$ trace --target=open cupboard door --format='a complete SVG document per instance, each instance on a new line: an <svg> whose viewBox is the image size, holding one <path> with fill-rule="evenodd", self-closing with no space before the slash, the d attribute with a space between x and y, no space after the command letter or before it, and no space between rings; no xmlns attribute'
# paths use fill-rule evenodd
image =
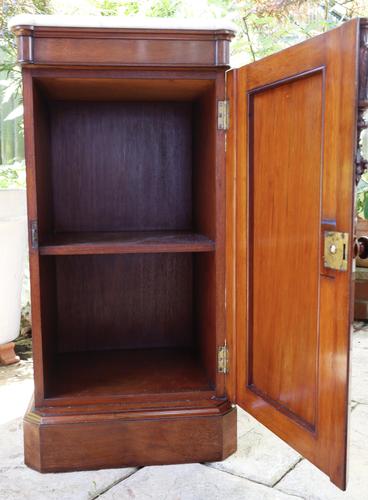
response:
<svg viewBox="0 0 368 500"><path fill-rule="evenodd" d="M231 107L231 126L228 145L228 158L233 158L236 199L234 212L236 223L234 276L236 300L236 346L232 352L236 362L236 402L243 408L327 474L338 487L345 489L349 400L348 393L352 279L354 168L356 141L358 54L359 44L359 20L353 20L339 28L256 62L228 73L229 96Z"/></svg>

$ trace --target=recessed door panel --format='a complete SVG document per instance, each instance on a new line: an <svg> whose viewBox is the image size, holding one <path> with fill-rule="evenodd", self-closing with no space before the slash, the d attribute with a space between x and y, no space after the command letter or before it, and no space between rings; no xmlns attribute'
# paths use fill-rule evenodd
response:
<svg viewBox="0 0 368 500"><path fill-rule="evenodd" d="M249 94L249 145L250 149L249 168L251 197L249 201L249 213L250 227L249 242L252 249L249 272L249 321L248 384L251 389L272 404L311 429L315 428L317 381L317 366L316 361L318 346L319 316L321 193L323 138L323 103L324 80L322 69L309 75L297 77L274 86L262 88Z"/></svg>

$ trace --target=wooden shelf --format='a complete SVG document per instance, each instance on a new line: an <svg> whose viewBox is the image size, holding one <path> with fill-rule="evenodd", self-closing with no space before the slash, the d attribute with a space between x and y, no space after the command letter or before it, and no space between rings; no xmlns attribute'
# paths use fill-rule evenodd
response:
<svg viewBox="0 0 368 500"><path fill-rule="evenodd" d="M135 395L171 393L194 391L210 391L212 388L199 358L194 350L183 348L160 348L156 349L139 349L80 352L58 354L53 363L53 370L47 397L56 399L75 398L89 399Z"/></svg>
<svg viewBox="0 0 368 500"><path fill-rule="evenodd" d="M189 232L177 231L138 231L136 232L85 232L57 233L46 238L40 246L39 250L41 255L77 255L100 254L148 253L196 252L209 252L215 250L215 243L204 235Z"/></svg>

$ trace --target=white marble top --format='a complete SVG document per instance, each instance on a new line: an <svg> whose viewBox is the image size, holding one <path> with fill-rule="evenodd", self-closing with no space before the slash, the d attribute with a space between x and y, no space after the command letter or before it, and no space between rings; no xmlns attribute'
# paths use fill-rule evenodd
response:
<svg viewBox="0 0 368 500"><path fill-rule="evenodd" d="M225 19L212 19L205 21L198 21L198 19L153 18L110 16L73 16L51 15L39 15L21 14L10 19L8 24L9 28L16 26L35 26L58 27L112 28L151 29L215 30L225 30L236 31L236 25Z"/></svg>

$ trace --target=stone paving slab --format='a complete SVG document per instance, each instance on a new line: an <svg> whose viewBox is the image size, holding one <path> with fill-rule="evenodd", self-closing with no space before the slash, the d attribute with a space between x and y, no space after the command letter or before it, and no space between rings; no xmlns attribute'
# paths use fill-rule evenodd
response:
<svg viewBox="0 0 368 500"><path fill-rule="evenodd" d="M53 474L42 474L32 470L24 466L19 467L5 468L0 468L0 496L1 500L90 500L96 498L109 487L135 472L134 468L80 472L63 473Z"/></svg>
<svg viewBox="0 0 368 500"><path fill-rule="evenodd" d="M353 333L353 348L356 349L368 349L368 326L366 330L360 330Z"/></svg>
<svg viewBox="0 0 368 500"><path fill-rule="evenodd" d="M0 367L0 500L86 500L94 498L111 486L136 471L134 468L68 473L52 474L41 474L28 468L24 465L22 420L33 391L33 376L32 363L22 361L20 364L7 367Z"/></svg>
<svg viewBox="0 0 368 500"><path fill-rule="evenodd" d="M243 435L258 426L258 424L254 418L243 410L242 408L238 407L237 408L237 433L238 439Z"/></svg>
<svg viewBox="0 0 368 500"><path fill-rule="evenodd" d="M0 384L8 384L25 380L33 380L33 364L32 360L23 360L19 362L19 363L7 366L0 365Z"/></svg>
<svg viewBox="0 0 368 500"><path fill-rule="evenodd" d="M31 398L33 390L33 368L31 362L22 361L18 364L5 367L0 366L0 424L4 424L21 416L23 416Z"/></svg>
<svg viewBox="0 0 368 500"><path fill-rule="evenodd" d="M0 500L90 500L100 498L104 500L114 499L195 500L241 500L284 500L296 498L308 500L368 500L368 406L360 403L368 403L368 325L364 325L365 330L355 331L353 335L353 373L352 390L354 403L351 421L352 429L350 447L350 480L347 492L343 493L331 484L328 478L306 460L301 460L299 455L239 407L238 412L238 452L223 462L204 465L198 464L146 467L139 470L133 468L57 474L40 474L23 466L23 450L22 417L30 398L33 386L31 362L22 362L11 367L0 367ZM274 488L267 487L276 484Z"/></svg>
<svg viewBox="0 0 368 500"><path fill-rule="evenodd" d="M20 417L0 425L0 468L23 465L24 461L23 450L23 437L22 418Z"/></svg>
<svg viewBox="0 0 368 500"><path fill-rule="evenodd" d="M368 325L365 323L365 330L361 330L353 332L353 348L351 357L352 369L351 394L352 401L362 403L368 404Z"/></svg>
<svg viewBox="0 0 368 500"><path fill-rule="evenodd" d="M300 461L300 455L266 428L260 424L252 417L244 412L240 412L239 421L243 423L243 429L248 426L249 430L238 437L238 451L225 460L220 462L209 463L208 466L270 486L274 485L284 475Z"/></svg>
<svg viewBox="0 0 368 500"><path fill-rule="evenodd" d="M352 367L351 394L351 399L355 402L361 403L368 404L368 349L354 348L352 353L351 360Z"/></svg>
<svg viewBox="0 0 368 500"><path fill-rule="evenodd" d="M101 500L123 500L127 499L148 500L229 500L292 500L300 497L286 494L236 476L231 475L200 464L187 464L185 465L153 466L143 468L122 482L112 488L100 497Z"/></svg>
<svg viewBox="0 0 368 500"><path fill-rule="evenodd" d="M351 414L351 430L349 454L349 479L347 491L343 492L337 488L332 484L327 476L320 472L317 468L307 461L303 460L277 484L276 488L280 491L290 494L299 495L308 500L368 500L368 406L364 405L358 405Z"/></svg>

